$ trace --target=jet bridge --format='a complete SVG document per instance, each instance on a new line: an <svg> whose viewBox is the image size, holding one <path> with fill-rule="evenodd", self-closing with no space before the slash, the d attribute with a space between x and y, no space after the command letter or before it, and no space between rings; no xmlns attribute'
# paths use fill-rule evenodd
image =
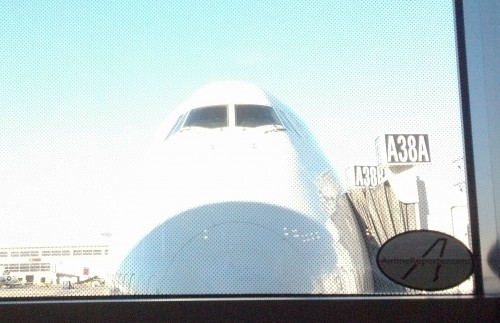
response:
<svg viewBox="0 0 500 323"><path fill-rule="evenodd" d="M349 202L363 232L373 273L375 293L409 293L406 288L396 284L385 277L380 271L376 262L377 253L381 245L391 238L401 233L422 228L419 213L422 206L420 202L420 198L425 205L425 191L422 191L421 182L409 168L404 169L400 168L401 172L395 173L389 168L382 169L378 168L376 172L368 168L368 173L379 175L376 181L369 181L360 186L352 185L344 195Z"/></svg>
<svg viewBox="0 0 500 323"><path fill-rule="evenodd" d="M417 201L400 201L389 181L386 181L374 187L359 187L351 189L346 194L359 218L366 227L365 232L367 237L372 237L378 245L382 245L387 240L396 235L404 232L418 229L417 222L418 212Z"/></svg>

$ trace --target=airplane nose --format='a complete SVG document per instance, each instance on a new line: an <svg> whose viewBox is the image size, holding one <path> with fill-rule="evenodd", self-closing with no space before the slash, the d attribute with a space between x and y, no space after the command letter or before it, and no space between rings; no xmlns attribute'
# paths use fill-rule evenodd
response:
<svg viewBox="0 0 500 323"><path fill-rule="evenodd" d="M275 206L238 202L206 206L181 214L158 227L139 242L122 264L119 279L129 292L137 294L182 294L186 295L203 294L299 294L312 292L321 276L329 273L335 268L336 258L331 238L326 230L313 221L296 212ZM189 232L197 231L193 236Z"/></svg>
<svg viewBox="0 0 500 323"><path fill-rule="evenodd" d="M172 263L171 272L177 279L171 288L176 293L188 292L209 294L232 293L253 293L292 292L295 290L308 288L300 288L301 284L306 284L309 282L299 278L300 274L305 275L308 271L305 257L301 256L300 250L271 230L251 223L227 223L205 230L199 235L190 240L179 252Z"/></svg>

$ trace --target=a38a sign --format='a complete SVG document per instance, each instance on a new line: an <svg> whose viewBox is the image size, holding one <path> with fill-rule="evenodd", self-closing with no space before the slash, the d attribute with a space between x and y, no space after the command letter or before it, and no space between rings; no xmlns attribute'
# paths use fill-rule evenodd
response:
<svg viewBox="0 0 500 323"><path fill-rule="evenodd" d="M385 154L387 164L426 163L431 162L429 142L429 138L427 134L385 134Z"/></svg>

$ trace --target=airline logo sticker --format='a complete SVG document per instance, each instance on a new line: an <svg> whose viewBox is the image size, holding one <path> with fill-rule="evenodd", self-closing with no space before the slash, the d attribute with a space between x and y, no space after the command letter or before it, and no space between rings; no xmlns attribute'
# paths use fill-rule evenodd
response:
<svg viewBox="0 0 500 323"><path fill-rule="evenodd" d="M473 273L474 267L472 254L462 242L452 236L437 231L423 230L404 232L395 236L384 243L377 254L377 264L383 274L393 281L403 286L419 290L434 291L443 290L457 286L464 281Z"/></svg>
<svg viewBox="0 0 500 323"><path fill-rule="evenodd" d="M429 145L429 139L427 134L385 134L385 142L386 160L388 164L423 163L427 163L431 161Z"/></svg>

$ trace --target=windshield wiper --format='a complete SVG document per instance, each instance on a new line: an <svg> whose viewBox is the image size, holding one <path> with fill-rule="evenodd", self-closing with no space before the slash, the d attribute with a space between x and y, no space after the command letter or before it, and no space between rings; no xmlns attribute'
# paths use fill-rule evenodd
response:
<svg viewBox="0 0 500 323"><path fill-rule="evenodd" d="M274 128L270 129L265 131L265 133L272 132L284 131L288 130L284 127L280 125L274 124L273 123Z"/></svg>

